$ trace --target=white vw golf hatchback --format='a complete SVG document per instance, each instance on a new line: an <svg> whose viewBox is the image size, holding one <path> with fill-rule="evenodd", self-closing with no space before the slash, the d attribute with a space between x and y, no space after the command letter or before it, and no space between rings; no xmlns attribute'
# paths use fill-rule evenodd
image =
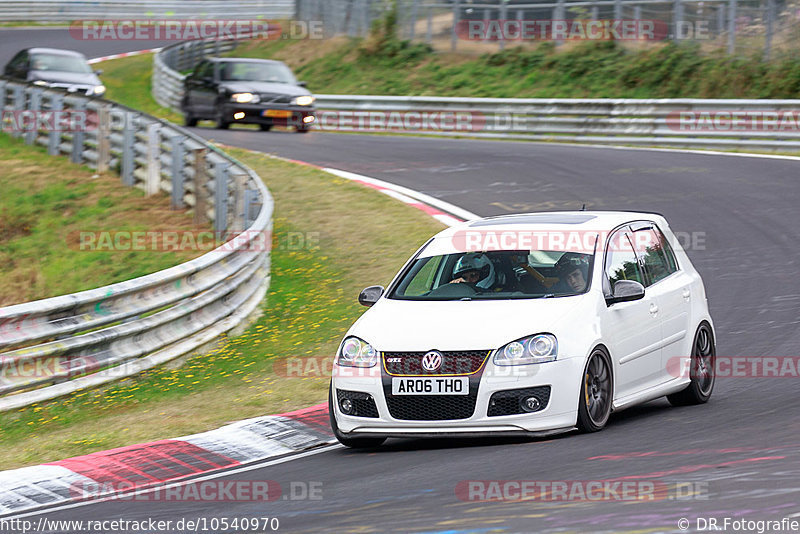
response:
<svg viewBox="0 0 800 534"><path fill-rule="evenodd" d="M341 443L353 447L375 447L389 437L423 437L496 434L536 434L573 429L594 432L605 427L611 412L666 395L672 405L707 402L714 386L715 337L702 280L662 216L648 213L580 211L524 214L481 219L444 230L419 248L386 289L377 285L363 290L358 301L371 308L349 329L336 354L329 399L332 430Z"/></svg>

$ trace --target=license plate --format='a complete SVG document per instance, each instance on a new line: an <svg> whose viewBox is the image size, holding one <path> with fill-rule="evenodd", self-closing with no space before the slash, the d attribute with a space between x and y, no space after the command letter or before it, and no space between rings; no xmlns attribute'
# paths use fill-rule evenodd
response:
<svg viewBox="0 0 800 534"><path fill-rule="evenodd" d="M392 380L392 395L469 395L469 377L430 377L402 378L394 377Z"/></svg>
<svg viewBox="0 0 800 534"><path fill-rule="evenodd" d="M263 111L263 116L267 117L276 118L287 118L291 116L291 111L287 110L276 110L268 109Z"/></svg>

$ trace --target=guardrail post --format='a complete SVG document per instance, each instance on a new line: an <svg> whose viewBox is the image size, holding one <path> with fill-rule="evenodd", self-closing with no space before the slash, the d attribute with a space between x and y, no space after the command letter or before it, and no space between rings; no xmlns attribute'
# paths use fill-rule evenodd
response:
<svg viewBox="0 0 800 534"><path fill-rule="evenodd" d="M149 124L147 128L148 149L147 150L147 169L145 185L145 192L146 196L151 196L159 192L160 186L160 154L161 150L160 135L161 125L155 122Z"/></svg>
<svg viewBox="0 0 800 534"><path fill-rule="evenodd" d="M102 173L108 171L111 156L110 145L110 108L109 104L101 104L98 109L97 156L97 172Z"/></svg>
<svg viewBox="0 0 800 534"><path fill-rule="evenodd" d="M618 20L622 19L622 8L623 8L621 0L615 0L614 3L614 17L617 21Z"/></svg>
<svg viewBox="0 0 800 534"><path fill-rule="evenodd" d="M0 79L0 112L5 111L6 99L6 93L7 81Z"/></svg>
<svg viewBox="0 0 800 534"><path fill-rule="evenodd" d="M460 15L460 0L453 0L453 24L451 38L451 50L455 51L457 47L458 33L458 26Z"/></svg>
<svg viewBox="0 0 800 534"><path fill-rule="evenodd" d="M206 182L207 178L206 171L206 154L207 150L204 148L193 149L193 185L195 201L193 219L194 224L199 225L204 225L208 223L207 210L207 189Z"/></svg>
<svg viewBox="0 0 800 534"><path fill-rule="evenodd" d="M234 175L235 190L235 200L234 207L235 211L234 216L234 229L238 231L244 231L247 227L246 221L245 202L246 190L245 185L246 179L246 175L239 172Z"/></svg>
<svg viewBox="0 0 800 534"><path fill-rule="evenodd" d="M499 17L502 30L499 42L499 50L504 50L505 46L505 30L507 14L507 0L501 0Z"/></svg>
<svg viewBox="0 0 800 534"><path fill-rule="evenodd" d="M55 127L49 132L48 141L48 155L58 155L60 151L59 147L61 139L61 131L56 124ZM51 96L50 105L50 110L55 113L57 113L63 110L63 95L60 93L56 93ZM2 109L1 104L0 109Z"/></svg>
<svg viewBox="0 0 800 534"><path fill-rule="evenodd" d="M11 137L17 138L22 135L22 131L19 126L21 118L19 112L25 110L25 97L24 86L18 85L12 86L13 98L12 110L16 113L15 122L17 126L11 132Z"/></svg>
<svg viewBox="0 0 800 534"><path fill-rule="evenodd" d="M595 21L598 20L599 16L599 7L595 5L593 5L591 11L591 20Z"/></svg>
<svg viewBox="0 0 800 534"><path fill-rule="evenodd" d="M634 19L638 21L639 20L641 20L641 15L642 9L640 5L636 5L635 7L634 5Z"/></svg>
<svg viewBox="0 0 800 534"><path fill-rule="evenodd" d="M38 134L38 113L41 109L42 97L42 90L37 88L32 88L30 91L30 97L29 108L33 113L33 118L31 126L25 133L25 143L29 145L35 144Z"/></svg>
<svg viewBox="0 0 800 534"><path fill-rule="evenodd" d="M215 188L214 211L215 215L214 226L218 238L227 230L228 202L228 190L229 168L229 163L218 163L215 167Z"/></svg>
<svg viewBox="0 0 800 534"><path fill-rule="evenodd" d="M717 35L720 36L724 33L726 27L725 8L725 4L720 2L717 6Z"/></svg>
<svg viewBox="0 0 800 534"><path fill-rule="evenodd" d="M426 43L430 44L432 41L433 21L432 23L433 13L433 8L428 6L427 12L427 16L426 39Z"/></svg>
<svg viewBox="0 0 800 534"><path fill-rule="evenodd" d="M126 113L122 133L123 140L122 144L121 161L121 172L120 172L122 183L127 186L134 186L135 152L134 148L136 128L138 124L138 114Z"/></svg>
<svg viewBox="0 0 800 534"><path fill-rule="evenodd" d="M557 21L566 21L566 12L564 2L564 0L557 0L557 4L554 10L553 19ZM560 39L556 41L556 45L559 46L564 44L564 39Z"/></svg>
<svg viewBox="0 0 800 534"><path fill-rule="evenodd" d="M732 56L735 52L736 30L736 22L737 0L729 0L728 27L728 54Z"/></svg>
<svg viewBox="0 0 800 534"><path fill-rule="evenodd" d="M415 28L417 20L418 4L418 0L413 0L411 10L409 40L413 40L415 37Z"/></svg>
<svg viewBox="0 0 800 534"><path fill-rule="evenodd" d="M683 7L682 0L674 0L673 34L673 41L679 41L684 37L682 36L683 30Z"/></svg>
<svg viewBox="0 0 800 534"><path fill-rule="evenodd" d="M171 170L172 174L171 187L171 207L174 209L182 209L184 206L183 200L184 190L184 176L185 156L184 143L185 137L181 135L177 135L170 138L171 150Z"/></svg>
<svg viewBox="0 0 800 534"><path fill-rule="evenodd" d="M764 59L768 60L770 59L773 34L774 30L775 10L775 0L767 0L766 13L765 17L766 19L766 30L764 50Z"/></svg>
<svg viewBox="0 0 800 534"><path fill-rule="evenodd" d="M73 163L79 164L83 163L83 155L85 136L85 132L82 128L72 133L72 141L71 139L72 147L70 161ZM86 113L86 100L81 99L74 105L73 110L78 113Z"/></svg>

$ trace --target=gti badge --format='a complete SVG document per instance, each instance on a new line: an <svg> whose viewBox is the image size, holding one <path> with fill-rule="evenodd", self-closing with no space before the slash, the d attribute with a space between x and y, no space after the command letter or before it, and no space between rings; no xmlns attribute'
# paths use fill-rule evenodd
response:
<svg viewBox="0 0 800 534"><path fill-rule="evenodd" d="M435 372L441 367L442 363L442 354L437 351L429 351L423 356L422 361L422 366L425 371L431 372Z"/></svg>

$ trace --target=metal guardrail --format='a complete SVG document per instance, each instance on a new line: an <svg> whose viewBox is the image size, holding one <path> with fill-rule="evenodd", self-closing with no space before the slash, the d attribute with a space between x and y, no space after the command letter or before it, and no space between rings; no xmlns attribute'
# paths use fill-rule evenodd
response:
<svg viewBox="0 0 800 534"><path fill-rule="evenodd" d="M523 99L409 96L339 95L317 94L317 122L315 128L332 131L390 131L423 135L452 136L616 145L655 146L766 151L800 151L800 124L787 128L735 128L731 119L728 129L713 123L727 112L756 113L772 113L779 118L788 112L800 119L800 100L690 99ZM154 55L152 95L161 105L180 111L184 76L177 71L189 71L206 55L214 55L233 49L235 42L192 41L166 47ZM681 113L708 112L712 127L695 119L694 128L681 124ZM442 128L440 119L443 113L449 113L451 128ZM422 126L426 117L439 127L407 127L409 122ZM392 117L401 128L392 128Z"/></svg>
<svg viewBox="0 0 800 534"><path fill-rule="evenodd" d="M0 411L19 407L129 375L188 353L244 322L264 298L269 282L269 250L273 203L269 191L253 171L190 132L164 121L108 101L0 79L0 107L7 126L9 120L21 126L27 118L46 117L48 112L60 112L87 126L64 131L54 128L19 128L11 134L47 148L49 155L68 155L72 162L85 164L100 171L117 171L123 184L143 189L148 196L163 191L171 195L173 208L193 207L196 224L213 221L216 232L231 238L220 247L191 261L157 273L92 290L0 308Z"/></svg>
<svg viewBox="0 0 800 534"><path fill-rule="evenodd" d="M124 0L112 1L60 0L56 1L38 0L12 1L0 0L0 21L69 22L79 20L123 19L127 18L150 19L289 19L293 17L295 9L294 0L239 0L235 2L215 0Z"/></svg>

